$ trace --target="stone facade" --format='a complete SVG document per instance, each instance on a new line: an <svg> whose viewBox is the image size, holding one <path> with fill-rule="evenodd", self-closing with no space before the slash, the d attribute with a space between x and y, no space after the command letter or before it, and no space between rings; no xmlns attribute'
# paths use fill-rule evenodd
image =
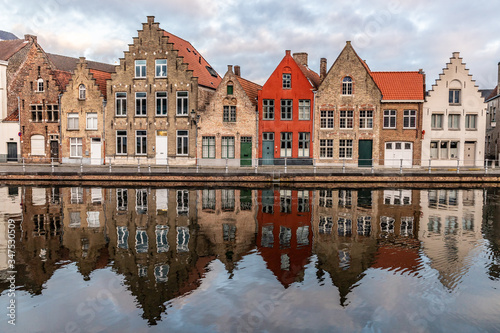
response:
<svg viewBox="0 0 500 333"><path fill-rule="evenodd" d="M317 164L326 164L337 165L345 163L354 164L369 164L372 158L374 165L378 164L380 145L379 141L380 123L377 119L381 117L380 108L381 92L371 76L368 67L355 52L350 42L348 42L326 75L318 89L316 97L314 117L315 117L315 132L314 157ZM371 145L372 153L365 151L366 157L358 163L359 149L361 139ZM372 125L360 126L360 117L361 113L371 120ZM347 90L343 91L344 79L345 81Z"/></svg>
<svg viewBox="0 0 500 333"><path fill-rule="evenodd" d="M112 163L138 163L138 159L144 163L169 164L194 164L196 160L196 127L197 114L206 107L207 102L217 87L220 78L192 46L191 44L160 29L159 23L154 22L154 17L150 16L124 55L107 85L107 93L108 99L105 124L106 140L106 160ZM207 75L209 69L213 71L212 80L202 88L199 82ZM186 57L190 59L190 63L186 63ZM201 76L195 78L194 73Z"/></svg>
<svg viewBox="0 0 500 333"><path fill-rule="evenodd" d="M219 85L207 109L202 113L198 123L197 154L200 165L215 165L222 166L226 164L233 166L245 165L250 166L254 165L257 157L258 134L256 105L257 101L250 98L241 82L256 95L257 91L261 87L236 75L233 71L232 66L228 66L228 70ZM241 153L241 147L246 151L245 144L250 145L250 154L244 150L245 157Z"/></svg>
<svg viewBox="0 0 500 333"><path fill-rule="evenodd" d="M454 52L451 58L430 91L424 104L423 121L423 129L425 133L422 143L422 164L426 166L430 164L436 166L483 166L485 149L486 113L486 105L471 75L460 57L458 52Z"/></svg>
<svg viewBox="0 0 500 333"><path fill-rule="evenodd" d="M63 163L103 164L104 156L104 113L105 97L101 92L98 82L94 77L94 75L88 68L86 58L81 58L61 99L61 154ZM101 72L100 75L109 78L109 73Z"/></svg>
<svg viewBox="0 0 500 333"><path fill-rule="evenodd" d="M7 76L8 62L0 60L0 162L11 161L17 161L20 150L20 140L18 135L20 127L19 126L18 117L8 117L7 86Z"/></svg>
<svg viewBox="0 0 500 333"><path fill-rule="evenodd" d="M498 64L498 81L497 85L491 94L486 98L487 108L486 137L485 147L486 153L486 158L496 160L500 160L500 127L497 126L497 123L500 118L496 113L500 113L500 93L499 95L500 87L500 61Z"/></svg>

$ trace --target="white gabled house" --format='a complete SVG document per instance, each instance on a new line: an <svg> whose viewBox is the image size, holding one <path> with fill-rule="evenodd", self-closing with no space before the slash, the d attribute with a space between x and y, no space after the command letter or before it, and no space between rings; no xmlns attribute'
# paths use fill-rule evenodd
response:
<svg viewBox="0 0 500 333"><path fill-rule="evenodd" d="M459 52L455 52L428 94L424 107L423 117L422 166L461 166L483 166L485 149L486 111L486 105L471 75L460 57Z"/></svg>

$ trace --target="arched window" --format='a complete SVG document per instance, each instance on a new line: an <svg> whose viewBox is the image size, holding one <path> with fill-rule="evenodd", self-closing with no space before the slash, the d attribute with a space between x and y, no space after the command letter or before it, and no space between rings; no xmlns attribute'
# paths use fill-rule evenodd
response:
<svg viewBox="0 0 500 333"><path fill-rule="evenodd" d="M79 99L81 100L85 100L86 98L86 89L84 85L82 84L80 84L79 89Z"/></svg>
<svg viewBox="0 0 500 333"><path fill-rule="evenodd" d="M37 81L37 92L43 92L44 90L44 82L42 78L39 78Z"/></svg>
<svg viewBox="0 0 500 333"><path fill-rule="evenodd" d="M232 95L233 93L233 82L231 81L230 80L227 84L227 93L228 95Z"/></svg>
<svg viewBox="0 0 500 333"><path fill-rule="evenodd" d="M352 95L352 78L348 76L346 76L342 81L342 95Z"/></svg>
<svg viewBox="0 0 500 333"><path fill-rule="evenodd" d="M456 80L452 80L449 85L449 104L456 105L460 105L461 103L461 93L462 85L460 81Z"/></svg>

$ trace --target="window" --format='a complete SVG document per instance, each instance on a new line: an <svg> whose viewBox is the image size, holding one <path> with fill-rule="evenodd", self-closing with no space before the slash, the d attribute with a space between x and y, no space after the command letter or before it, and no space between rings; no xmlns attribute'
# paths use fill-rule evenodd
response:
<svg viewBox="0 0 500 333"><path fill-rule="evenodd" d="M236 227L234 224L223 223L223 241L227 242L228 241L233 242L235 241Z"/></svg>
<svg viewBox="0 0 500 333"><path fill-rule="evenodd" d="M303 190L297 192L297 211L300 212L309 212L309 191Z"/></svg>
<svg viewBox="0 0 500 333"><path fill-rule="evenodd" d="M331 232L333 225L333 219L332 217L324 216L320 216L319 227L319 233L322 234L331 234Z"/></svg>
<svg viewBox="0 0 500 333"><path fill-rule="evenodd" d="M352 78L348 76L346 76L342 81L342 95L352 95Z"/></svg>
<svg viewBox="0 0 500 333"><path fill-rule="evenodd" d="M320 139L320 158L332 158L333 156L333 139Z"/></svg>
<svg viewBox="0 0 500 333"><path fill-rule="evenodd" d="M266 120L273 120L274 118L274 100L270 99L264 99L263 102L263 119Z"/></svg>
<svg viewBox="0 0 500 333"><path fill-rule="evenodd" d="M320 115L320 128L323 129L330 129L334 128L334 111L332 110L321 110Z"/></svg>
<svg viewBox="0 0 500 333"><path fill-rule="evenodd" d="M301 132L303 133L299 133L299 137L298 148L299 149L298 153L298 157L309 157L310 136L310 133L306 132Z"/></svg>
<svg viewBox="0 0 500 333"><path fill-rule="evenodd" d="M291 213L292 209L292 191L290 190L280 190L280 212L283 213Z"/></svg>
<svg viewBox="0 0 500 333"><path fill-rule="evenodd" d="M225 136L227 137L222 137L222 145L221 156L223 159L228 158L234 158L234 151L235 153L234 144L234 137L229 137Z"/></svg>
<svg viewBox="0 0 500 333"><path fill-rule="evenodd" d="M292 120L292 100L281 100L281 119L284 120Z"/></svg>
<svg viewBox="0 0 500 333"><path fill-rule="evenodd" d="M396 128L396 110L384 110L383 125L384 128Z"/></svg>
<svg viewBox="0 0 500 333"><path fill-rule="evenodd" d="M146 189L138 189L136 192L136 212L139 214L146 214L148 209L148 201L147 203L148 197L148 190Z"/></svg>
<svg viewBox="0 0 500 333"><path fill-rule="evenodd" d="M177 193L177 214L180 215L184 215L184 216L188 215L189 209L189 194L188 190L177 190L176 195Z"/></svg>
<svg viewBox="0 0 500 333"><path fill-rule="evenodd" d="M406 129L411 129L416 128L416 110L404 110L403 127Z"/></svg>
<svg viewBox="0 0 500 333"><path fill-rule="evenodd" d="M213 136L206 136L202 137L202 158L215 158L215 137Z"/></svg>
<svg viewBox="0 0 500 333"><path fill-rule="evenodd" d="M44 83L43 78L42 80L41 78L37 80L37 92L43 92L44 90Z"/></svg>
<svg viewBox="0 0 500 333"><path fill-rule="evenodd" d="M291 157L292 155L292 133L288 132L282 132L281 135L281 157Z"/></svg>
<svg viewBox="0 0 500 333"><path fill-rule="evenodd" d="M291 87L291 74L289 73L284 73L282 76L282 85L283 89L290 89Z"/></svg>
<svg viewBox="0 0 500 333"><path fill-rule="evenodd" d="M32 136L31 137L31 155L45 155L45 140L44 136L40 135L34 135Z"/></svg>
<svg viewBox="0 0 500 333"><path fill-rule="evenodd" d="M137 132L136 130L136 155L146 155L147 153L147 131L142 130L138 130Z"/></svg>
<svg viewBox="0 0 500 333"><path fill-rule="evenodd" d="M177 133L177 155L188 155L188 131L184 130L178 130Z"/></svg>
<svg viewBox="0 0 500 333"><path fill-rule="evenodd" d="M46 109L47 115L47 121L50 122L58 122L59 118L59 106L56 104L52 104L54 105L46 105L47 111Z"/></svg>
<svg viewBox="0 0 500 333"><path fill-rule="evenodd" d="M460 129L460 115L458 114L450 114L448 117L448 129L451 129L456 130Z"/></svg>
<svg viewBox="0 0 500 333"><path fill-rule="evenodd" d="M339 142L339 158L344 159L348 159L352 158L353 148L353 140L351 139L341 139Z"/></svg>
<svg viewBox="0 0 500 333"><path fill-rule="evenodd" d="M371 230L371 217L369 216L359 216L357 220L357 231L358 235L363 236L370 236Z"/></svg>
<svg viewBox="0 0 500 333"><path fill-rule="evenodd" d="M346 111L340 111L340 128L348 129L352 129L353 127L353 110L348 110Z"/></svg>
<svg viewBox="0 0 500 333"><path fill-rule="evenodd" d="M116 146L116 154L119 155L126 155L127 153L127 131L122 131L124 130L120 131L116 131L116 139L117 137Z"/></svg>
<svg viewBox="0 0 500 333"><path fill-rule="evenodd" d="M337 223L338 231L338 235L341 236L351 236L352 232L352 221L350 218L340 217L339 216Z"/></svg>
<svg viewBox="0 0 500 333"><path fill-rule="evenodd" d="M437 159L439 157L438 146L438 142L434 141L431 141L430 146L430 158L433 159Z"/></svg>
<svg viewBox="0 0 500 333"><path fill-rule="evenodd" d="M79 87L79 100L85 100L86 98L86 89L84 85L82 84L80 84Z"/></svg>
<svg viewBox="0 0 500 333"><path fill-rule="evenodd" d="M82 157L82 138L70 138L70 157Z"/></svg>
<svg viewBox="0 0 500 333"><path fill-rule="evenodd" d="M136 103L136 108L135 110L136 116L145 116L147 115L146 98L146 92L137 92L135 93Z"/></svg>
<svg viewBox="0 0 500 333"><path fill-rule="evenodd" d="M216 195L215 190L204 189L202 193L202 210L205 210L214 211L216 207Z"/></svg>
<svg viewBox="0 0 500 333"><path fill-rule="evenodd" d="M327 208L332 208L333 206L333 191L331 190L320 190L319 193L319 206Z"/></svg>
<svg viewBox="0 0 500 333"><path fill-rule="evenodd" d="M461 101L460 98L460 94L461 90L459 89L450 89L449 92L449 104L451 104L460 105Z"/></svg>
<svg viewBox="0 0 500 333"><path fill-rule="evenodd" d="M98 120L97 117L97 113L87 113L86 116L86 129L89 130L97 130L98 128L97 124Z"/></svg>
<svg viewBox="0 0 500 333"><path fill-rule="evenodd" d="M186 91L180 91L178 92L177 93L177 116L187 116L188 114L188 92Z"/></svg>
<svg viewBox="0 0 500 333"><path fill-rule="evenodd" d="M79 117L78 113L68 113L67 119L68 123L68 130L78 130L79 128Z"/></svg>
<svg viewBox="0 0 500 333"><path fill-rule="evenodd" d="M468 114L466 115L465 124L465 128L468 130L476 130L477 128L477 115L473 114Z"/></svg>
<svg viewBox="0 0 500 333"><path fill-rule="evenodd" d="M31 118L32 122L42 122L43 120L43 112L42 105L32 105L30 106L31 112Z"/></svg>
<svg viewBox="0 0 500 333"><path fill-rule="evenodd" d="M167 92L163 91L162 92L158 91L157 93L156 91L156 116L166 116L167 114Z"/></svg>
<svg viewBox="0 0 500 333"><path fill-rule="evenodd" d="M145 78L146 76L146 60L135 60L135 77L138 78Z"/></svg>
<svg viewBox="0 0 500 333"><path fill-rule="evenodd" d="M263 141L274 141L274 133L270 132L264 132L263 135Z"/></svg>
<svg viewBox="0 0 500 333"><path fill-rule="evenodd" d="M352 190L339 190L338 193L338 199L339 199L338 203L339 207L351 207L352 203Z"/></svg>
<svg viewBox="0 0 500 333"><path fill-rule="evenodd" d="M373 127L373 111L371 110L361 110L360 113L359 123L360 129L372 129Z"/></svg>
<svg viewBox="0 0 500 333"><path fill-rule="evenodd" d="M223 106L223 121L226 122L236 122L236 106Z"/></svg>
<svg viewBox="0 0 500 333"><path fill-rule="evenodd" d="M430 159L458 159L458 151L459 141L450 141L444 140L446 141L432 141L430 144Z"/></svg>
<svg viewBox="0 0 500 333"><path fill-rule="evenodd" d="M156 59L155 62L155 76L158 77L167 77L167 59Z"/></svg>
<svg viewBox="0 0 500 333"><path fill-rule="evenodd" d="M233 85L232 83L228 83L227 88L227 95L232 95L233 93Z"/></svg>
<svg viewBox="0 0 500 333"><path fill-rule="evenodd" d="M235 194L234 189L222 189L221 192L221 209L224 211L234 211L235 205Z"/></svg>
<svg viewBox="0 0 500 333"><path fill-rule="evenodd" d="M176 227L177 233L177 244L176 249L178 253L190 252L189 251L189 247L188 247L190 235L189 236L189 231L188 227L182 226L184 227Z"/></svg>
<svg viewBox="0 0 500 333"><path fill-rule="evenodd" d="M117 211L127 211L128 209L128 200L127 198L128 194L128 190L126 189L116 189Z"/></svg>
<svg viewBox="0 0 500 333"><path fill-rule="evenodd" d="M115 95L116 112L116 116L126 116L127 112L127 93L125 92L117 92Z"/></svg>
<svg viewBox="0 0 500 333"><path fill-rule="evenodd" d="M443 127L443 114L432 114L431 119L431 128L434 129L442 129Z"/></svg>
<svg viewBox="0 0 500 333"><path fill-rule="evenodd" d="M310 100L299 100L299 120L310 120Z"/></svg>

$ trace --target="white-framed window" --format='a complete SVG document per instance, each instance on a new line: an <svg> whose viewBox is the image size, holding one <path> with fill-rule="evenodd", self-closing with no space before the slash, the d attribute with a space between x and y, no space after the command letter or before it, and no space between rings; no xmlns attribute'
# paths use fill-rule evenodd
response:
<svg viewBox="0 0 500 333"><path fill-rule="evenodd" d="M342 237L349 236L351 236L352 232L352 219L350 218L343 217L339 217L337 223L338 235Z"/></svg>
<svg viewBox="0 0 500 333"><path fill-rule="evenodd" d="M431 117L431 129L443 129L443 114L432 114Z"/></svg>
<svg viewBox="0 0 500 333"><path fill-rule="evenodd" d="M236 122L236 106L229 106L225 105L224 107L223 105L223 122Z"/></svg>
<svg viewBox="0 0 500 333"><path fill-rule="evenodd" d="M300 212L309 212L309 191L305 190L302 190L297 192L297 211Z"/></svg>
<svg viewBox="0 0 500 333"><path fill-rule="evenodd" d="M116 133L116 154L119 155L126 155L127 153L127 131L125 130L117 130Z"/></svg>
<svg viewBox="0 0 500 333"><path fill-rule="evenodd" d="M273 120L274 118L274 100L272 99L264 99L263 102L263 120Z"/></svg>
<svg viewBox="0 0 500 333"><path fill-rule="evenodd" d="M143 130L137 130L136 133L136 155L146 155L147 153L147 131Z"/></svg>
<svg viewBox="0 0 500 333"><path fill-rule="evenodd" d="M359 115L360 115L359 122L360 129L372 129L373 127L373 110L360 110Z"/></svg>
<svg viewBox="0 0 500 333"><path fill-rule="evenodd" d="M147 96L146 92L136 92L135 95L136 102L135 115L138 116L146 116L147 114Z"/></svg>
<svg viewBox="0 0 500 333"><path fill-rule="evenodd" d="M189 140L188 135L188 131L186 130L178 130L177 133L177 155L180 156L187 156L188 154L188 142Z"/></svg>
<svg viewBox="0 0 500 333"><path fill-rule="evenodd" d="M72 187L71 189L70 198L70 202L73 204L83 204L83 188L81 187Z"/></svg>
<svg viewBox="0 0 500 333"><path fill-rule="evenodd" d="M439 141L430 141L430 159L458 159L459 155L459 141L443 140Z"/></svg>
<svg viewBox="0 0 500 333"><path fill-rule="evenodd" d="M117 92L115 95L116 116L126 116L127 112L127 93L125 92Z"/></svg>
<svg viewBox="0 0 500 333"><path fill-rule="evenodd" d="M117 226L117 247L123 249L128 249L128 242L129 232L127 227L125 226Z"/></svg>
<svg viewBox="0 0 500 333"><path fill-rule="evenodd" d="M358 235L363 236L370 236L371 230L371 216L359 216L357 220L357 231Z"/></svg>
<svg viewBox="0 0 500 333"><path fill-rule="evenodd" d="M127 211L128 209L128 190L126 189L116 189L116 193L117 209L119 211Z"/></svg>
<svg viewBox="0 0 500 333"><path fill-rule="evenodd" d="M291 213L292 209L292 191L290 190L280 190L280 212L283 213Z"/></svg>
<svg viewBox="0 0 500 333"><path fill-rule="evenodd" d="M177 244L176 249L178 253L188 252L189 251L189 247L188 247L190 235L189 236L189 231L188 227L184 226L180 226L182 227L176 227L177 235Z"/></svg>
<svg viewBox="0 0 500 333"><path fill-rule="evenodd" d="M148 209L148 190L146 189L140 189L136 190L136 212L139 214L146 214Z"/></svg>
<svg viewBox="0 0 500 333"><path fill-rule="evenodd" d="M456 105L460 105L461 101L460 97L461 93L461 90L459 89L450 89L449 92L449 104Z"/></svg>
<svg viewBox="0 0 500 333"><path fill-rule="evenodd" d="M35 135L31 136L31 155L38 156L44 156L45 154L45 139L43 135Z"/></svg>
<svg viewBox="0 0 500 333"><path fill-rule="evenodd" d="M215 158L215 137L213 136L203 136L202 139L202 158Z"/></svg>
<svg viewBox="0 0 500 333"><path fill-rule="evenodd" d="M138 78L145 78L146 76L146 60L135 60L135 77Z"/></svg>
<svg viewBox="0 0 500 333"><path fill-rule="evenodd" d="M70 212L70 220L69 227L72 228L80 228L81 226L81 216L79 211L75 212Z"/></svg>
<svg viewBox="0 0 500 333"><path fill-rule="evenodd" d="M98 128L98 120L97 113L93 112L90 112L86 114L86 129L89 130L97 130Z"/></svg>
<svg viewBox="0 0 500 333"><path fill-rule="evenodd" d="M176 115L179 116L188 116L188 92L186 91L179 91L176 93L177 99L177 110Z"/></svg>
<svg viewBox="0 0 500 333"><path fill-rule="evenodd" d="M322 234L331 234L332 229L333 225L333 218L330 216L320 216L319 225L319 233Z"/></svg>
<svg viewBox="0 0 500 333"><path fill-rule="evenodd" d="M291 74L289 73L283 73L282 78L282 85L283 89L291 89Z"/></svg>
<svg viewBox="0 0 500 333"><path fill-rule="evenodd" d="M285 99L281 100L281 120L292 120L293 100L289 99Z"/></svg>
<svg viewBox="0 0 500 333"><path fill-rule="evenodd" d="M352 203L352 190L339 190L338 193L338 206L341 207L351 207Z"/></svg>
<svg viewBox="0 0 500 333"><path fill-rule="evenodd" d="M135 238L136 242L135 246L137 254L138 253L147 253L148 251L148 236L146 230L142 228L138 228L136 231L136 236ZM145 266L143 272L142 269L144 267L139 267L139 276L147 276L147 269Z"/></svg>
<svg viewBox="0 0 500 333"><path fill-rule="evenodd" d="M99 228L100 226L99 211L88 211L87 214L87 224L89 228Z"/></svg>
<svg viewBox="0 0 500 333"><path fill-rule="evenodd" d="M81 84L79 86L79 100L85 100L86 98L86 89L85 85Z"/></svg>
<svg viewBox="0 0 500 333"><path fill-rule="evenodd" d="M224 211L234 211L235 205L235 193L234 189L222 189L221 192L221 209Z"/></svg>
<svg viewBox="0 0 500 333"><path fill-rule="evenodd" d="M155 62L155 76L159 78L162 77L167 77L167 59L156 59Z"/></svg>
<svg viewBox="0 0 500 333"><path fill-rule="evenodd" d="M168 107L167 100L167 92L165 91L157 91L156 94L156 116L166 116L167 114Z"/></svg>
<svg viewBox="0 0 500 333"><path fill-rule="evenodd" d="M66 129L71 130L79 130L79 114L75 112L71 113L68 113L67 115L67 119L68 125L67 123L68 128Z"/></svg>
<svg viewBox="0 0 500 333"><path fill-rule="evenodd" d="M414 217L401 217L400 235L404 237L408 237L412 235L413 235L413 225Z"/></svg>
<svg viewBox="0 0 500 333"><path fill-rule="evenodd" d="M279 135L281 135L280 148L281 146L280 152L280 156L283 157L291 157L292 155L292 133L290 132L283 132Z"/></svg>
<svg viewBox="0 0 500 333"><path fill-rule="evenodd" d="M396 128L396 110L384 110L383 123L383 128L388 129L392 129Z"/></svg>
<svg viewBox="0 0 500 333"><path fill-rule="evenodd" d="M333 129L334 127L334 111L332 110L321 110L320 113L320 128L323 129Z"/></svg>
<svg viewBox="0 0 500 333"><path fill-rule="evenodd" d="M176 194L177 196L177 215L188 215L189 209L189 191L187 190L177 190Z"/></svg>
<svg viewBox="0 0 500 333"><path fill-rule="evenodd" d="M394 227L395 219L391 217L383 216L381 216L380 219L380 229L382 233L394 233Z"/></svg>
<svg viewBox="0 0 500 333"><path fill-rule="evenodd" d="M320 190L319 193L319 205L320 207L331 208L333 207L333 191L331 190Z"/></svg>
<svg viewBox="0 0 500 333"><path fill-rule="evenodd" d="M353 128L354 118L354 111L352 110L341 110L340 112L340 116L339 121L340 119L340 126L338 126L342 129L351 129Z"/></svg>
<svg viewBox="0 0 500 333"><path fill-rule="evenodd" d="M44 90L44 83L43 78L42 80L41 78L37 80L37 90L35 91L39 92L43 92Z"/></svg>
<svg viewBox="0 0 500 333"><path fill-rule="evenodd" d="M333 139L320 139L320 158L333 158Z"/></svg>
<svg viewBox="0 0 500 333"><path fill-rule="evenodd" d="M448 117L448 129L457 130L461 129L460 128L460 114L449 114Z"/></svg>
<svg viewBox="0 0 500 333"><path fill-rule="evenodd" d="M165 225L156 225L155 228L155 234L157 249L157 253L163 253L168 252L169 248L168 240L168 236L169 226Z"/></svg>
<svg viewBox="0 0 500 333"><path fill-rule="evenodd" d="M205 210L214 211L216 207L216 195L215 190L209 189L204 189L202 192L202 210Z"/></svg>
<svg viewBox="0 0 500 333"><path fill-rule="evenodd" d="M416 115L417 111L415 110L404 110L403 124L403 128L406 129L412 129L416 128Z"/></svg>
<svg viewBox="0 0 500 333"><path fill-rule="evenodd" d="M353 140L351 139L342 139L340 140L339 141L339 158L344 159L350 159L352 158L353 150Z"/></svg>
<svg viewBox="0 0 500 333"><path fill-rule="evenodd" d="M476 130L477 128L477 114L466 114L465 123L465 128L468 130Z"/></svg>
<svg viewBox="0 0 500 333"><path fill-rule="evenodd" d="M298 150L298 157L309 157L310 151L309 149L310 145L310 133L308 132L301 132L299 133Z"/></svg>
<svg viewBox="0 0 500 333"><path fill-rule="evenodd" d="M310 100L299 100L299 120L310 120Z"/></svg>
<svg viewBox="0 0 500 333"><path fill-rule="evenodd" d="M348 76L347 76L343 78L342 83L342 95L352 95L353 89L353 85L352 78Z"/></svg>
<svg viewBox="0 0 500 333"><path fill-rule="evenodd" d="M221 157L224 159L228 158L231 159L235 157L235 141L234 137L230 136L224 136L223 138L222 136L221 149Z"/></svg>
<svg viewBox="0 0 500 333"><path fill-rule="evenodd" d="M82 138L70 138L70 157L82 157Z"/></svg>

